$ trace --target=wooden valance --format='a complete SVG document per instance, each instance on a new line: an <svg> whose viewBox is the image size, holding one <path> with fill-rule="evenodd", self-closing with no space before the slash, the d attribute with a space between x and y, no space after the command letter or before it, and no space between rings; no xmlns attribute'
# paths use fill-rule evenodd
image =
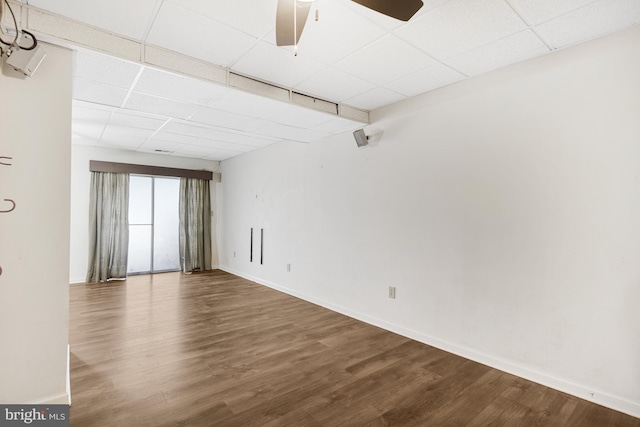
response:
<svg viewBox="0 0 640 427"><path fill-rule="evenodd" d="M127 173L144 175L165 176L174 177L195 178L220 182L221 180L221 174L210 171L202 170L194 170L154 166L120 163L100 161L90 160L90 171L95 172Z"/></svg>

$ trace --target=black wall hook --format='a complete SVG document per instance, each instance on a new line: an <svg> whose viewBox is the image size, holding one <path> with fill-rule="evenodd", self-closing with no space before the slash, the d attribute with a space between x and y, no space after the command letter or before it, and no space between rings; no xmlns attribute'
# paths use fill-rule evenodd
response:
<svg viewBox="0 0 640 427"><path fill-rule="evenodd" d="M13 200L9 199L5 199L3 200L12 204L12 207L8 210L0 210L0 213L7 213L11 212L16 208L16 204Z"/></svg>

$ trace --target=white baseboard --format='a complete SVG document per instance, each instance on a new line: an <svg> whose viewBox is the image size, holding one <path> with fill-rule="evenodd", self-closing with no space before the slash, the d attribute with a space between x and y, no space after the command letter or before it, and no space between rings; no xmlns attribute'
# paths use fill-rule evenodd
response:
<svg viewBox="0 0 640 427"><path fill-rule="evenodd" d="M423 343L491 367L583 399L635 417L640 418L640 402L634 402L618 396L561 378L500 358L490 355L406 328L326 301L315 298L276 284L241 272L225 266L219 266L222 270L257 283L280 291L331 310Z"/></svg>
<svg viewBox="0 0 640 427"><path fill-rule="evenodd" d="M37 405L46 405L51 404L49 405L60 404L69 404L69 398L67 392L56 395L47 397L37 400L30 404Z"/></svg>
<svg viewBox="0 0 640 427"><path fill-rule="evenodd" d="M84 278L70 278L69 284L82 284L86 283L86 278L82 277Z"/></svg>
<svg viewBox="0 0 640 427"><path fill-rule="evenodd" d="M66 392L38 399L29 403L36 405L47 405L62 404L71 405L70 375L70 345L68 345L66 377Z"/></svg>

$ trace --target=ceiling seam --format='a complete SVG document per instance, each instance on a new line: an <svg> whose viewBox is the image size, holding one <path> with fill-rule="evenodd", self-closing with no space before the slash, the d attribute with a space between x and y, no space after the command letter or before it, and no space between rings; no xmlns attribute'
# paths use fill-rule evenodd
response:
<svg viewBox="0 0 640 427"><path fill-rule="evenodd" d="M101 142L107 127L110 123L112 118L113 112L114 112L112 107L109 113L109 117L106 123L103 124L103 127L97 142L99 143Z"/></svg>
<svg viewBox="0 0 640 427"><path fill-rule="evenodd" d="M467 51L461 53L452 57L445 59L448 61L462 56L483 48L496 42L504 40L524 32L532 30L532 28L527 28L504 36L476 47ZM443 62L441 63L446 66L447 66L455 71L459 72L467 77L471 77L472 75L463 72L458 70L454 67ZM549 47L541 38L541 40L550 51L556 50L555 48ZM537 36L537 34L533 33Z"/></svg>
<svg viewBox="0 0 640 427"><path fill-rule="evenodd" d="M190 8L181 4L178 4L170 0L167 0L168 2L175 6L193 13L200 16L204 17L214 22L225 26L250 37L260 39L261 37L255 35L247 32L240 28L232 26L225 22L210 16L209 15ZM268 34L271 30L266 33ZM166 0L162 0L163 2Z"/></svg>
<svg viewBox="0 0 640 427"><path fill-rule="evenodd" d="M238 56L235 60L231 61L227 68L230 70L233 70L233 67L240 61L245 57L262 41L264 41L263 38L259 38L254 42L250 48L245 51L242 55Z"/></svg>
<svg viewBox="0 0 640 427"><path fill-rule="evenodd" d="M523 14L519 12L515 6L508 0L504 0L506 4L514 13L541 42L551 51L557 50L554 46L546 41L538 32L535 24L529 24L523 16Z"/></svg>
<svg viewBox="0 0 640 427"><path fill-rule="evenodd" d="M124 109L127 102L129 101L130 97L134 90L134 88L137 84L146 66L142 65L138 71L127 91L127 92L119 108Z"/></svg>
<svg viewBox="0 0 640 427"><path fill-rule="evenodd" d="M603 1L601 0L591 0L590 2L579 7L571 9L563 13L557 15L545 20L540 21L535 24L532 24L532 26L537 26L548 23L552 21L565 16L570 15L582 9L584 9L594 4Z"/></svg>
<svg viewBox="0 0 640 427"><path fill-rule="evenodd" d="M147 42L147 39L154 25L160 10L164 4L164 0L157 0L156 4L153 11L151 15L151 18L144 32L141 40L143 45Z"/></svg>
<svg viewBox="0 0 640 427"><path fill-rule="evenodd" d="M155 130L145 141L142 145L147 142L163 129L166 125L170 123L173 118L169 117L166 121Z"/></svg>

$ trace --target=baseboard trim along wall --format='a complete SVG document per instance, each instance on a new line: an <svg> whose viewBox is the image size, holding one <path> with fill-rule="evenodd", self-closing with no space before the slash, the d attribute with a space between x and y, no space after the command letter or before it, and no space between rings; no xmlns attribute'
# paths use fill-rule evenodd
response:
<svg viewBox="0 0 640 427"><path fill-rule="evenodd" d="M85 284L86 282L86 278L82 277L83 278L71 278L69 282L70 285ZM212 270L219 269L221 268L217 265L212 265ZM177 270L178 272L181 270Z"/></svg>
<svg viewBox="0 0 640 427"><path fill-rule="evenodd" d="M31 403L35 405L60 404L66 404L71 405L71 398L70 375L70 344L67 347L67 358L66 381L66 391L67 392L52 396L50 396Z"/></svg>
<svg viewBox="0 0 640 427"><path fill-rule="evenodd" d="M640 418L640 403L630 401L620 397L557 377L499 358L434 337L379 319L303 294L291 289L241 272L225 266L220 266L221 270L274 289L353 318L448 352L545 386L609 408L632 416Z"/></svg>
<svg viewBox="0 0 640 427"><path fill-rule="evenodd" d="M65 405L69 403L69 395L65 392L60 394L43 398L29 403L34 405L61 404Z"/></svg>

